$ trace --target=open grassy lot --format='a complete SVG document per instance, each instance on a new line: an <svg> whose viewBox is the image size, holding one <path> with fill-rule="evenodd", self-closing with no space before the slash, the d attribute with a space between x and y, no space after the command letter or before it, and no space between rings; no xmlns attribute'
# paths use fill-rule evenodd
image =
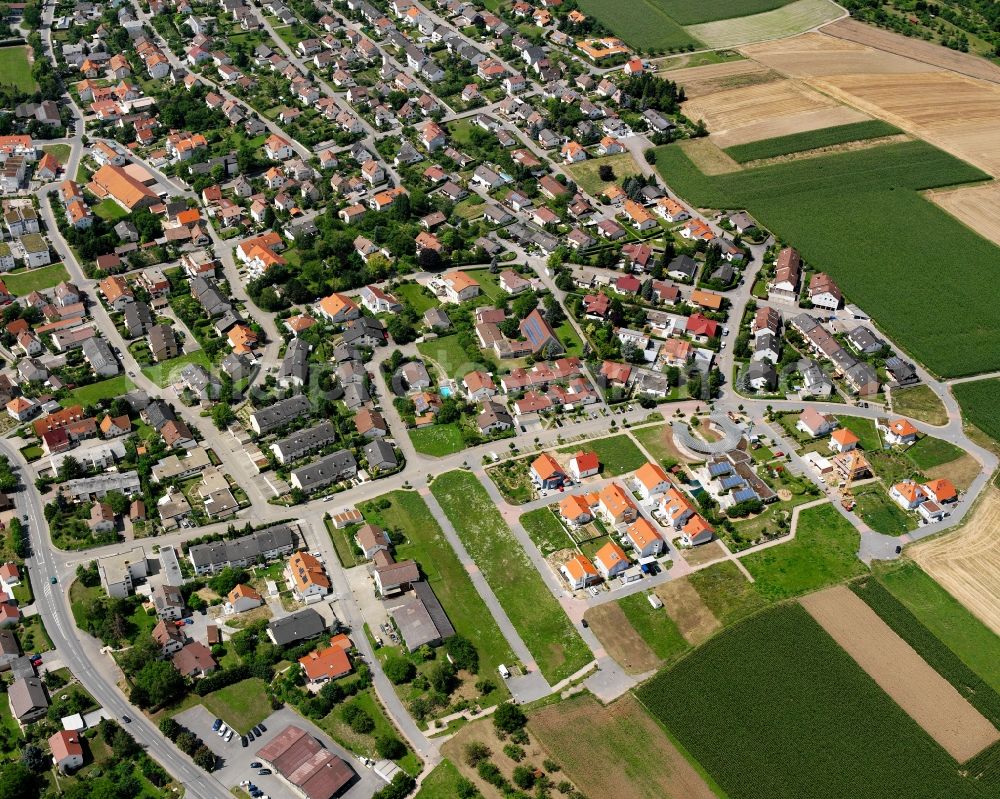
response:
<svg viewBox="0 0 1000 799"><path fill-rule="evenodd" d="M881 438L872 420L860 417L842 416L837 417L840 426L849 430L859 437L861 448L868 452L876 451L882 448Z"/></svg>
<svg viewBox="0 0 1000 799"><path fill-rule="evenodd" d="M674 659L688 648L688 644L664 608L654 609L643 592L639 592L618 600L618 604L635 630L652 650L661 660L668 661Z"/></svg>
<svg viewBox="0 0 1000 799"><path fill-rule="evenodd" d="M114 222L128 215L126 211L113 200L109 198L104 200L93 207L94 214L107 221Z"/></svg>
<svg viewBox="0 0 1000 799"><path fill-rule="evenodd" d="M638 50L657 52L670 51L699 45L697 41L684 31L683 27L666 13L661 6L661 0L633 0L625 5L619 0L580 0L579 5L581 11L598 19L605 27L632 47Z"/></svg>
<svg viewBox="0 0 1000 799"><path fill-rule="evenodd" d="M390 502L389 508L378 508L378 501L363 505L361 509L367 520L380 525L389 532L399 559L412 559L417 562L458 633L472 642L479 654L482 674L496 675L498 664L514 660L514 656L493 618L437 522L420 496L412 491L397 490L378 498Z"/></svg>
<svg viewBox="0 0 1000 799"><path fill-rule="evenodd" d="M952 386L953 393L960 405L964 417L969 421L995 440L1000 441L1000 379L984 380L959 383Z"/></svg>
<svg viewBox="0 0 1000 799"><path fill-rule="evenodd" d="M673 434L668 424L664 423L632 430L632 433L639 442L661 466L668 469L684 459L673 443Z"/></svg>
<svg viewBox="0 0 1000 799"><path fill-rule="evenodd" d="M905 452L918 468L923 470L949 463L965 455L965 451L948 441L930 436L925 436L909 447Z"/></svg>
<svg viewBox="0 0 1000 799"><path fill-rule="evenodd" d="M180 370L185 366L192 363L198 363L210 371L213 366L207 354L201 349L160 363L147 366L142 369L143 374L162 388L179 379Z"/></svg>
<svg viewBox="0 0 1000 799"><path fill-rule="evenodd" d="M520 522L541 553L546 556L556 551L572 547L573 543L564 527L553 511L548 506L523 514L520 518Z"/></svg>
<svg viewBox="0 0 1000 799"><path fill-rule="evenodd" d="M484 358L473 362L459 343L457 333L417 344L417 348L420 353L438 364L450 378L460 379L470 372L478 368L481 364L488 363Z"/></svg>
<svg viewBox="0 0 1000 799"><path fill-rule="evenodd" d="M103 399L111 399L122 396L135 388L132 382L125 374L74 389L63 403L67 405L78 404L85 406L92 405Z"/></svg>
<svg viewBox="0 0 1000 799"><path fill-rule="evenodd" d="M976 788L959 775L955 763L797 604L783 604L720 634L636 691L640 702L676 736L690 755L703 765L730 799L801 799L805 797L863 796L867 799L930 799L977 796ZM690 690L695 685L710 685L712 690Z"/></svg>
<svg viewBox="0 0 1000 799"><path fill-rule="evenodd" d="M414 799L453 799L459 795L458 786L461 774L450 760L444 759L437 765L423 781Z"/></svg>
<svg viewBox="0 0 1000 799"><path fill-rule="evenodd" d="M326 518L324 522L328 533L334 546L338 558L344 568L350 568L359 564L362 560L359 555L360 550L352 540L358 528L357 524L345 528L335 529L332 518Z"/></svg>
<svg viewBox="0 0 1000 799"><path fill-rule="evenodd" d="M851 142L893 135L900 132L898 128L880 120L869 120L783 136L734 146L725 148L725 152L737 162L742 163L769 158Z"/></svg>
<svg viewBox="0 0 1000 799"><path fill-rule="evenodd" d="M69 280L68 272L61 262L43 267L17 270L4 275L3 279L9 291L16 296L23 296L29 294L33 291L39 291L54 287L60 282Z"/></svg>
<svg viewBox="0 0 1000 799"><path fill-rule="evenodd" d="M711 799L720 794L712 791L698 767L682 754L672 738L651 718L631 694L627 694L609 705L603 706L591 694L585 693L530 712L528 729L562 767L566 777L587 791L587 796L638 799ZM553 774L556 783L561 778Z"/></svg>
<svg viewBox="0 0 1000 799"><path fill-rule="evenodd" d="M704 604L716 619L724 626L735 622L767 606L768 601L755 590L754 586L732 561L723 561L706 568L695 572L685 578L695 590Z"/></svg>
<svg viewBox="0 0 1000 799"><path fill-rule="evenodd" d="M43 145L43 151L52 155L58 160L61 165L65 165L68 161L72 151L70 145L64 144Z"/></svg>
<svg viewBox="0 0 1000 799"><path fill-rule="evenodd" d="M629 152L598 158L591 158L579 163L567 166L566 170L577 184L587 193L593 197L599 196L612 186L619 185L625 178L640 174L640 170L631 154ZM606 182L599 177L600 166L609 165L613 170L614 174L611 180Z"/></svg>
<svg viewBox="0 0 1000 799"><path fill-rule="evenodd" d="M1000 250L918 194L925 189L986 180L985 173L925 143L916 140L712 176L704 175L677 145L656 148L657 168L668 184L687 200L700 207L721 208L744 207L777 236L795 244L806 261L833 276L851 301L877 312L881 324L908 352L940 375L955 376L1000 368L1000 321L993 311L1000 300L1000 285L981 278L1000 257ZM913 264L925 259L928 236L947 263L956 295L945 305L932 285L915 285L905 295L892 287L909 274ZM844 196L851 197L850 213L842 213ZM955 319L951 307L963 307L962 319Z"/></svg>
<svg viewBox="0 0 1000 799"><path fill-rule="evenodd" d="M795 540L748 555L741 560L755 579L754 587L764 598L781 599L794 596L838 582L866 572L866 567L856 556L861 538L853 526L830 504L804 509L799 515Z"/></svg>
<svg viewBox="0 0 1000 799"><path fill-rule="evenodd" d="M915 517L908 514L891 499L884 488L880 484L876 483L857 489L854 493L857 504L855 511L865 523L877 532L887 535L896 536L902 535L915 527L917 522Z"/></svg>
<svg viewBox="0 0 1000 799"><path fill-rule="evenodd" d="M530 651L546 679L554 683L576 672L591 660L591 654L495 507L477 478L469 472L453 471L435 478L431 489L471 555Z"/></svg>
<svg viewBox="0 0 1000 799"><path fill-rule="evenodd" d="M248 730L268 717L272 712L266 693L266 685L261 679L249 678L200 697L201 701L209 712L222 719L231 727L237 730L240 735L245 734Z"/></svg>
<svg viewBox="0 0 1000 799"><path fill-rule="evenodd" d="M430 290L420 284L414 283L405 283L397 287L393 292L397 298L411 305L418 315L422 316L429 309L440 305L440 303Z"/></svg>
<svg viewBox="0 0 1000 799"><path fill-rule="evenodd" d="M909 561L903 561L890 567L875 570L878 581L932 633L996 691L1000 694L1000 638L996 635L940 585L917 565Z"/></svg>
<svg viewBox="0 0 1000 799"><path fill-rule="evenodd" d="M909 388L892 390L891 397L893 410L900 414L934 425L947 425L948 418L947 413L941 400L929 387L921 385Z"/></svg>
<svg viewBox="0 0 1000 799"><path fill-rule="evenodd" d="M458 424L450 423L417 428L409 430L409 435L416 451L423 454L441 457L460 451L466 447Z"/></svg>
<svg viewBox="0 0 1000 799"><path fill-rule="evenodd" d="M31 93L37 91L38 86L31 74L31 65L29 61L29 47L22 45L0 47L0 83L11 85L24 92Z"/></svg>
<svg viewBox="0 0 1000 799"><path fill-rule="evenodd" d="M558 449L559 453L574 453L582 450L586 451L593 450L598 456L601 466L601 476L606 477L617 476L637 469L648 461L641 451L627 434L622 434L586 442L576 445Z"/></svg>

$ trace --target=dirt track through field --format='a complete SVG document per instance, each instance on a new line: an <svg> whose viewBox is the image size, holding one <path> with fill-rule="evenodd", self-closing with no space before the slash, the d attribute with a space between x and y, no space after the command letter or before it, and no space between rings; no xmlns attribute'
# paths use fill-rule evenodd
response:
<svg viewBox="0 0 1000 799"><path fill-rule="evenodd" d="M715 799L715 794L630 693L605 708L588 693L530 714L528 730L562 767L566 776L590 796L638 799Z"/></svg>
<svg viewBox="0 0 1000 799"><path fill-rule="evenodd" d="M935 671L860 598L845 586L839 585L805 597L799 602L826 631L891 698L958 762L964 762L1000 739L1000 732L986 719L949 683Z"/></svg>
<svg viewBox="0 0 1000 799"><path fill-rule="evenodd" d="M611 657L629 674L641 674L656 669L662 662L634 628L617 602L607 602L586 610L585 617L591 629Z"/></svg>
<svg viewBox="0 0 1000 799"><path fill-rule="evenodd" d="M665 609L686 641L695 646L706 640L721 628L721 624L704 602L696 590L687 579L682 578L660 584L653 591L663 602Z"/></svg>
<svg viewBox="0 0 1000 799"><path fill-rule="evenodd" d="M1000 534L1000 492L990 486L983 494L978 505L960 530L908 548L906 553L967 608L1000 636Z"/></svg>

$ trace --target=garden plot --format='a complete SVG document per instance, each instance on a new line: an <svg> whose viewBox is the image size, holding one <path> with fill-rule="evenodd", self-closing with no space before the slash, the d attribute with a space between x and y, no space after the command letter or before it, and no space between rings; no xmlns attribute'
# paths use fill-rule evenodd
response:
<svg viewBox="0 0 1000 799"><path fill-rule="evenodd" d="M959 762L964 762L1000 738L1000 733L949 683L935 671L866 604L846 586L839 585L803 598L800 602L810 614L826 631L910 717Z"/></svg>
<svg viewBox="0 0 1000 799"><path fill-rule="evenodd" d="M653 670L661 664L660 660L631 624L620 606L615 602L607 602L587 610L584 617L605 650L628 674L642 674Z"/></svg>
<svg viewBox="0 0 1000 799"><path fill-rule="evenodd" d="M1000 492L990 486L983 494L981 500L962 529L956 533L936 538L908 549L908 553L919 565L968 609L1000 636L1000 537L995 533L1000 527Z"/></svg>
<svg viewBox="0 0 1000 799"><path fill-rule="evenodd" d="M699 594L686 578L661 583L653 591L664 604L664 608L676 625L682 636L692 645L697 645L708 639L722 627L721 623L704 602Z"/></svg>

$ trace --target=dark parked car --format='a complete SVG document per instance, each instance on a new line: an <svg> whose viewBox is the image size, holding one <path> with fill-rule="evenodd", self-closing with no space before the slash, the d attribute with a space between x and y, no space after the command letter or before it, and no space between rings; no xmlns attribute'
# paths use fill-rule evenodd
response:
<svg viewBox="0 0 1000 799"><path fill-rule="evenodd" d="M258 775L263 776L264 776L272 774L271 770L267 768L262 768L258 770Z"/></svg>
<svg viewBox="0 0 1000 799"><path fill-rule="evenodd" d="M263 764L259 761L254 761L249 764L251 768L260 768Z"/></svg>
<svg viewBox="0 0 1000 799"><path fill-rule="evenodd" d="M246 736L241 736L241 746L245 748L248 746L248 740Z"/></svg>

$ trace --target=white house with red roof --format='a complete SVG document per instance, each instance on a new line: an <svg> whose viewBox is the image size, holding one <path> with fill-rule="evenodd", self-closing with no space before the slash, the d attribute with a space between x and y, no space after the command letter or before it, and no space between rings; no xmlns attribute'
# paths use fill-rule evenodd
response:
<svg viewBox="0 0 1000 799"><path fill-rule="evenodd" d="M568 464L569 473L574 480L578 481L586 477L597 475L600 470L600 461L595 451L578 451L570 460Z"/></svg>

